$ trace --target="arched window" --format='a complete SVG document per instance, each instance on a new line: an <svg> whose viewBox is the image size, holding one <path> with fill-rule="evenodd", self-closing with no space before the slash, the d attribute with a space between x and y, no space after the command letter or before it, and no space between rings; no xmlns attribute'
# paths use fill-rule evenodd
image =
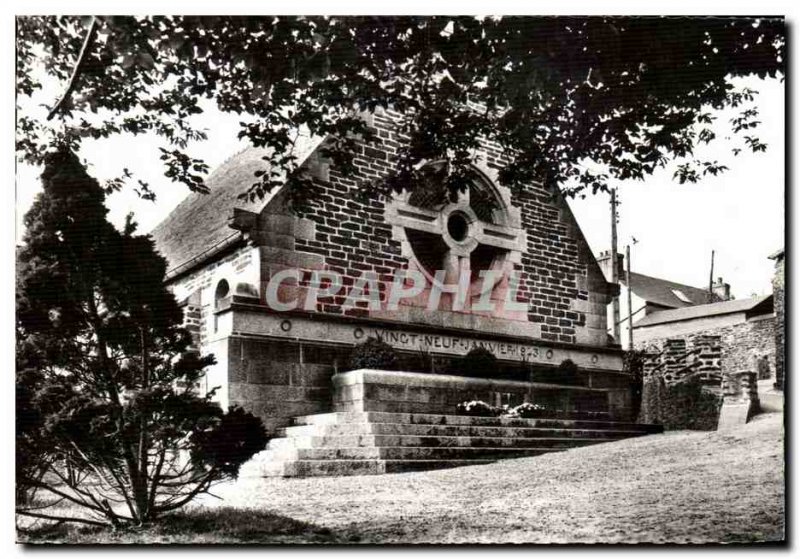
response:
<svg viewBox="0 0 800 559"><path fill-rule="evenodd" d="M219 306L220 301L228 296L230 292L230 288L229 284L227 280L223 279L217 285L214 298L215 306Z"/></svg>
<svg viewBox="0 0 800 559"><path fill-rule="evenodd" d="M215 290L214 301L214 308L218 309L220 305L220 302L228 296L230 292L230 288L229 284L227 280L223 279L224 280L219 281ZM215 312L214 317L214 332L216 333L218 330L218 324L219 318Z"/></svg>

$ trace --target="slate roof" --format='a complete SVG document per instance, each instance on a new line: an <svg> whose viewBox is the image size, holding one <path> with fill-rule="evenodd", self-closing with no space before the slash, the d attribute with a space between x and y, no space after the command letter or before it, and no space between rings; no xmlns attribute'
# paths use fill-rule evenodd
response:
<svg viewBox="0 0 800 559"><path fill-rule="evenodd" d="M267 169L267 163L261 158L268 153L266 149L249 147L233 156L211 173L205 183L211 191L207 194L191 193L158 225L151 232L158 250L168 261L168 277L200 264L239 238L240 233L227 226L235 207L255 212L261 211L278 190L267 194L264 199L251 202L237 199L256 180L254 171ZM308 158L319 145L323 139L301 135L295 144L294 151L299 165Z"/></svg>
<svg viewBox="0 0 800 559"><path fill-rule="evenodd" d="M696 305L703 305L708 303L708 290L694 287L637 273L630 272L631 288L634 293L649 303L671 308L681 308ZM690 302L685 302L675 294L673 290L682 292ZM718 296L712 294L712 299L715 303L720 300ZM623 284L625 276L623 274L622 278Z"/></svg>
<svg viewBox="0 0 800 559"><path fill-rule="evenodd" d="M771 313L773 306L773 295L766 295L757 297L739 300L733 300L693 306L689 306L682 308L659 311L646 316L635 323L633 328L637 328L659 324L689 320L713 316L743 312L750 315Z"/></svg>

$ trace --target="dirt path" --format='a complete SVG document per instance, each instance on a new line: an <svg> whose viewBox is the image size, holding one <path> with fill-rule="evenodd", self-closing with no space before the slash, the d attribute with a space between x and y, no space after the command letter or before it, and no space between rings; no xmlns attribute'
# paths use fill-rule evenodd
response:
<svg viewBox="0 0 800 559"><path fill-rule="evenodd" d="M735 433L676 432L593 446L545 456L503 461L496 464L432 472L331 478L242 480L219 491L225 499L222 505L267 511L329 531L337 540L380 543L557 542L738 542L782 539L784 511L783 415L766 413Z"/></svg>

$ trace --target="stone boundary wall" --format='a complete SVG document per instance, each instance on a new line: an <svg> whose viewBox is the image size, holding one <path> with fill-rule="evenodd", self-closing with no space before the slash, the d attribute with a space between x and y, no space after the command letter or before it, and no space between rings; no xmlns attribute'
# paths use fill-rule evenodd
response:
<svg viewBox="0 0 800 559"><path fill-rule="evenodd" d="M678 428L692 428L685 425L697 425L696 420L702 420L706 426L711 422L719 429L726 429L745 424L752 416L760 411L758 391L758 373L748 368L732 369L738 362L729 358L726 371L722 365L724 359L721 337L717 335L697 335L692 337L690 345L684 338L665 339L660 352L648 352L644 355L642 420L674 425ZM721 404L716 413L702 400L694 400L689 408L685 402L681 403L680 396L674 396L669 389L691 378L699 378L704 392L714 394Z"/></svg>
<svg viewBox="0 0 800 559"><path fill-rule="evenodd" d="M673 335L663 338L650 339L641 344L635 344L640 348L651 353L662 349L666 350L671 344L682 343L681 348L691 347L699 340L711 337L718 337L720 346L719 366L721 374L746 370L758 371L756 360L766 356L770 376L774 377L776 369L776 358L775 341L776 321L774 316L769 315L765 317L759 317L734 325L682 335ZM677 354L684 350L677 348Z"/></svg>
<svg viewBox="0 0 800 559"><path fill-rule="evenodd" d="M774 331L775 333L775 361L774 365L775 375L775 389L783 390L785 370L785 278L784 274L785 262L785 256L781 255L776 262L776 269L773 282L774 305L776 318Z"/></svg>
<svg viewBox="0 0 800 559"><path fill-rule="evenodd" d="M698 376L704 386L718 393L722 391L722 348L720 336L712 335L697 335L692 337L691 345L687 344L687 340L683 338L673 338L664 340L660 353L653 350L646 351L644 356L643 375L644 382L658 379L662 379L667 386L680 382L691 376Z"/></svg>

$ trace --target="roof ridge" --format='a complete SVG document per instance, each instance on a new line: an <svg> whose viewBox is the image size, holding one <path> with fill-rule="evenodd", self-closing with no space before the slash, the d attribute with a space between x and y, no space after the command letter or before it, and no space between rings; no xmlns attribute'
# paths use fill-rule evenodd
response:
<svg viewBox="0 0 800 559"><path fill-rule="evenodd" d="M733 299L683 307L661 310L645 316L638 321L634 323L634 328L700 318L710 316L729 314L739 312L747 312L755 308L773 296L773 293L744 299Z"/></svg>
<svg viewBox="0 0 800 559"><path fill-rule="evenodd" d="M703 291L707 291L707 289L700 287L695 286L688 284L665 279L654 276L649 275L638 272L630 271L631 275L636 275L647 278L678 286L687 287Z"/></svg>
<svg viewBox="0 0 800 559"><path fill-rule="evenodd" d="M749 297L741 299L730 299L708 303L705 303L697 305L693 305L694 308L707 306L712 305L739 304L743 304L749 301L758 302L759 300L763 300L771 296L771 294L767 295L761 295L753 297ZM672 310L680 310L678 309L669 309ZM661 312L668 312L666 311L658 311Z"/></svg>
<svg viewBox="0 0 800 559"><path fill-rule="evenodd" d="M217 166L214 169L209 175L209 177L215 172L231 161L235 158L240 156L248 150L254 148L259 149L252 145L253 144L248 144L239 150L235 152L230 155L223 161Z"/></svg>

